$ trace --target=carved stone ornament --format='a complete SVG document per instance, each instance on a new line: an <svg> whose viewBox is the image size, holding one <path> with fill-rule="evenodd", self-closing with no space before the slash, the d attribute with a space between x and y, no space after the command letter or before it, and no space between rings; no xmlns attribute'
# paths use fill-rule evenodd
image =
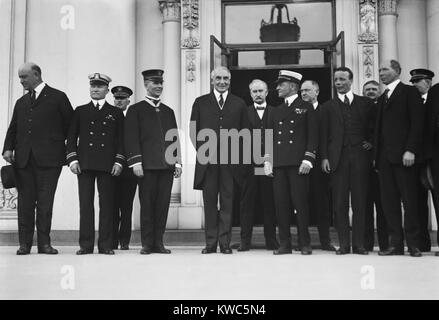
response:
<svg viewBox="0 0 439 320"><path fill-rule="evenodd" d="M397 0L379 0L378 5L379 3L379 15L396 15L397 17Z"/></svg>
<svg viewBox="0 0 439 320"><path fill-rule="evenodd" d="M180 9L181 3L180 5L180 0L160 0L159 3L160 10L163 15L163 22L172 21L180 21Z"/></svg>
<svg viewBox="0 0 439 320"><path fill-rule="evenodd" d="M16 189L15 188L9 189L4 189L2 184L0 182L0 209L1 211L5 211L16 210L17 208L17 204L18 194Z"/></svg>
<svg viewBox="0 0 439 320"><path fill-rule="evenodd" d="M192 82L196 80L195 72L196 70L196 65L195 60L196 62L196 56L195 52L191 50L186 52L186 79L188 82Z"/></svg>
<svg viewBox="0 0 439 320"><path fill-rule="evenodd" d="M182 48L192 49L200 47L199 34L199 0L182 0L182 21L183 19L182 28Z"/></svg>
<svg viewBox="0 0 439 320"><path fill-rule="evenodd" d="M364 72L363 74L366 79L373 79L374 73L374 47L370 45L371 46L364 46L363 49L363 68Z"/></svg>
<svg viewBox="0 0 439 320"><path fill-rule="evenodd" d="M369 43L378 41L377 22L377 0L360 0L360 31L358 37L359 41Z"/></svg>

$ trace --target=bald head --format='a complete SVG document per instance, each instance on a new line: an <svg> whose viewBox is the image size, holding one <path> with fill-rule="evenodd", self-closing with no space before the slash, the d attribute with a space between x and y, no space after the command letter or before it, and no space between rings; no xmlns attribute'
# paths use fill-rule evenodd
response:
<svg viewBox="0 0 439 320"><path fill-rule="evenodd" d="M41 68L37 65L36 64L31 62L26 62L28 63L25 63L21 66L20 67L18 71L18 75L20 79L20 82L25 90L32 90L36 88L42 81L41 72Z"/></svg>

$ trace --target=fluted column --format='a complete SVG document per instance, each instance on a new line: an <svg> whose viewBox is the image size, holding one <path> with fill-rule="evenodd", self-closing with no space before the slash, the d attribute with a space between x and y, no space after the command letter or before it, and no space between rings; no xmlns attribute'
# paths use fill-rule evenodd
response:
<svg viewBox="0 0 439 320"><path fill-rule="evenodd" d="M379 12L379 57L381 61L388 59L398 59L398 47L397 30L396 26L398 14L397 13L397 8L398 0L379 0Z"/></svg>
<svg viewBox="0 0 439 320"><path fill-rule="evenodd" d="M163 86L164 88L162 98L163 102L172 108L174 111L178 126L181 128L181 103L180 96L181 92L180 73L180 35L181 7L180 0L159 0L159 7L162 14L163 34L163 59L164 79ZM178 211L181 203L181 178L179 179L174 179L171 196L171 203L168 216L167 229L177 229L178 225L179 215Z"/></svg>
<svg viewBox="0 0 439 320"><path fill-rule="evenodd" d="M427 0L426 8L427 18L427 27L428 49L428 68L435 72L436 77L434 82L437 82L439 78L439 41L438 37L439 33L439 1L435 0Z"/></svg>
<svg viewBox="0 0 439 320"><path fill-rule="evenodd" d="M428 54L427 45L426 3L426 0L399 0L398 7L398 19L397 23L398 45L399 61L403 69L401 78L404 82L408 82L410 78L409 71L416 68L426 68L428 64L427 58ZM416 47L416 51L412 49Z"/></svg>

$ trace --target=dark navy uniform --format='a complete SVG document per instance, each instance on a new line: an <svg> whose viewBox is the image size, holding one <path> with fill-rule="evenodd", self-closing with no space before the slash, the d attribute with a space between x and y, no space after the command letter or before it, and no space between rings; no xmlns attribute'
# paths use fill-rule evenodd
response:
<svg viewBox="0 0 439 320"><path fill-rule="evenodd" d="M177 131L177 124L174 112L171 108L162 103L157 98L156 103L149 99L138 102L131 106L127 113L125 123L125 143L128 167L140 164L145 175L138 180L139 186L139 196L141 208L140 216L142 249L140 254L148 254L152 252L163 253L170 253L170 250L164 248L163 240L168 214L175 167L180 165L181 161L179 160L180 150ZM154 69L142 72L144 79L162 84L163 71ZM167 149L175 151L167 155ZM166 134L173 134L171 139Z"/></svg>
<svg viewBox="0 0 439 320"><path fill-rule="evenodd" d="M308 231L309 217L309 206L308 202L309 182L309 175L299 175L299 168L304 160L314 163L316 156L316 151L318 144L318 118L311 104L298 97L289 105L283 104L274 109L273 115L271 121L271 127L273 130L273 149L274 153L273 158L274 178L273 183L276 212L280 241L280 250L288 252L291 251L290 219L293 207L296 210L299 239L299 247L304 248L310 248L310 236Z"/></svg>
<svg viewBox="0 0 439 320"><path fill-rule="evenodd" d="M74 161L78 161L82 172L78 176L78 183L80 207L80 237L79 241L80 247L93 252L95 230L94 223L94 205L95 179L97 183L99 195L99 234L98 247L99 251L111 249L112 245L112 229L113 221L112 217L114 198L114 187L115 181L111 173L114 163L119 164L122 168L125 161L123 143L123 112L106 102L100 110L91 102L75 109L67 140L67 160L70 166Z"/></svg>
<svg viewBox="0 0 439 320"><path fill-rule="evenodd" d="M137 187L137 178L127 165L125 160L123 172L116 177L113 213L113 248L117 250L119 243L121 250L125 250L129 249L129 244L131 236L132 226L132 218L133 202ZM113 93L115 100L115 105L122 110L118 104L122 103L122 106L126 108L128 106L129 102L128 98L133 94L132 90L124 86L114 86L111 91Z"/></svg>

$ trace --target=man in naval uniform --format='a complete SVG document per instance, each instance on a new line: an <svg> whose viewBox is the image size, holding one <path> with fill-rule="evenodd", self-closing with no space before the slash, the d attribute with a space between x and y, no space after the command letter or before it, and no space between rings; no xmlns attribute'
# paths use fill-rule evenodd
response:
<svg viewBox="0 0 439 320"><path fill-rule="evenodd" d="M421 163L421 177L418 181L418 216L420 228L419 242L418 247L422 252L427 252L431 251L431 242L428 223L429 218L428 199L428 189L432 186L428 186L427 180L427 172L425 163ZM432 103L432 99L428 99L430 90L432 86L432 80L435 74L430 70L420 68L422 69L414 69L410 71L411 78L410 81L416 88L421 96L426 117L425 118L425 123L429 122L427 111ZM425 162L427 139L427 130L428 126L424 126L424 144L422 156ZM437 208L436 198L433 196L433 203L435 203L435 209Z"/></svg>
<svg viewBox="0 0 439 320"><path fill-rule="evenodd" d="M335 247L331 244L330 233L330 228L332 211L330 207L330 197L329 178L327 174L322 171L320 167L321 159L319 150L317 150L316 168L310 172L310 183L309 200L310 216L316 218L318 232L322 250L329 251L336 251ZM301 95L303 100L312 104L318 118L319 130L321 126L322 105L318 102L319 86L317 82L313 80L307 80L302 83L301 90Z"/></svg>
<svg viewBox="0 0 439 320"><path fill-rule="evenodd" d="M133 201L135 196L137 185L137 178L124 162L124 168L122 172L116 179L114 203L113 240L113 249L118 249L120 243L120 250L129 250L129 244L131 236L132 222L132 217ZM122 111L126 115L128 106L130 102L129 98L133 93L130 88L123 86L116 86L111 89L111 91L114 97L114 105Z"/></svg>
<svg viewBox="0 0 439 320"><path fill-rule="evenodd" d="M297 221L299 240L299 249L303 255L310 255L312 252L308 227L309 223L309 205L308 201L309 189L309 175L316 157L316 152L318 144L318 119L313 107L310 103L302 100L298 94L302 75L296 72L281 69L276 84L279 97L285 100L283 104L275 108L269 126L273 131L273 155L266 155L270 160L266 161L265 170L267 175L273 174L274 178L273 183L276 212L280 242L280 247L272 253L276 255L288 254L292 253L290 226L291 215L294 208L297 213Z"/></svg>
<svg viewBox="0 0 439 320"><path fill-rule="evenodd" d="M164 247L163 240L168 214L173 178L180 178L182 171L179 141L177 131L177 124L174 111L159 100L163 89L163 70L151 69L142 72L146 94L145 99L131 106L127 113L125 123L125 145L128 165L138 179L139 186L141 237L142 248L139 254L149 254L153 253L170 254L170 250Z"/></svg>
<svg viewBox="0 0 439 320"><path fill-rule="evenodd" d="M99 196L99 228L98 253L113 255L112 247L113 213L115 182L114 177L120 175L125 158L123 144L123 112L119 109L106 102L105 98L109 90L109 85L111 78L101 73L89 74L91 101L87 104L77 107L74 112L67 139L67 161L72 172L78 176L78 181L80 212L80 229L79 242L80 248L76 253L80 255L93 253L95 232L94 217L94 203L95 181L97 181Z"/></svg>

